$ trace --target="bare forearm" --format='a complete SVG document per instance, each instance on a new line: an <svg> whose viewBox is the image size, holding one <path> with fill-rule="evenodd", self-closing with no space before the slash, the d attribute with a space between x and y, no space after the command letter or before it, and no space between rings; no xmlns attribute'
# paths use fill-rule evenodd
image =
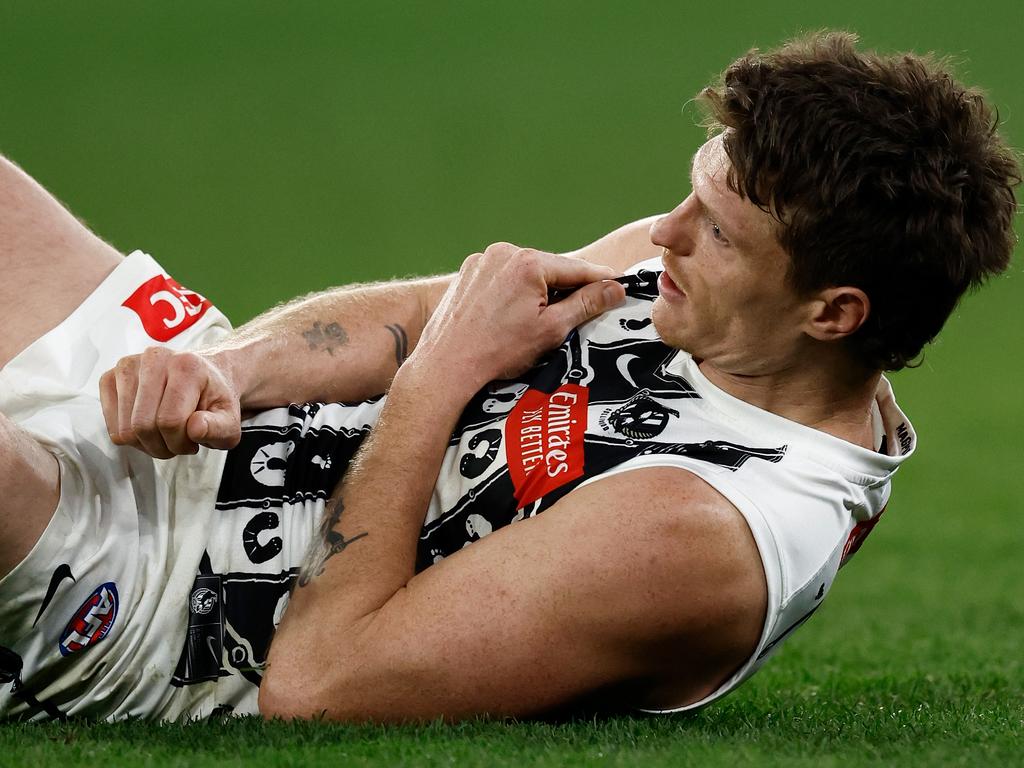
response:
<svg viewBox="0 0 1024 768"><path fill-rule="evenodd" d="M449 276L338 288L298 299L262 314L210 351L229 374L240 395L242 409L251 410L304 401L354 401L384 393L399 366L416 345L428 315L449 282Z"/></svg>
<svg viewBox="0 0 1024 768"><path fill-rule="evenodd" d="M395 646L388 638L405 637L419 623L414 572L418 534L452 431L465 404L482 385L500 375L520 375L573 328L622 299L622 286L611 280L612 271L583 264L577 260L500 245L468 259L436 308L416 351L396 375L378 423L331 502L321 526L320 537L308 559L272 647L259 697L264 715L309 716L322 712L336 719L401 718L403 711L431 717L451 711L476 711L462 702L440 710L437 704L417 705L389 714L389 709L403 696L394 690L377 691L381 665L393 666ZM551 286L586 285L554 305L546 302ZM327 647L338 650L328 664L314 663ZM402 677L398 685L409 693L408 680Z"/></svg>
<svg viewBox="0 0 1024 768"><path fill-rule="evenodd" d="M339 288L299 299L265 313L244 326L213 351L241 395L242 409L250 410L310 400L349 401L364 399L385 392L401 361L413 350L426 322L452 277L450 276ZM633 264L659 254L661 250L652 245L647 232L655 216L622 226L599 240L568 255L623 271Z"/></svg>
<svg viewBox="0 0 1024 768"><path fill-rule="evenodd" d="M407 583L414 573L417 539L450 435L466 402L474 394L467 389L460 392L446 386L443 370L428 370L413 359L396 377L377 425L330 501L319 534L299 578L288 614L292 625L304 628L300 631L316 633L329 621L339 634L355 629L358 622L379 608Z"/></svg>

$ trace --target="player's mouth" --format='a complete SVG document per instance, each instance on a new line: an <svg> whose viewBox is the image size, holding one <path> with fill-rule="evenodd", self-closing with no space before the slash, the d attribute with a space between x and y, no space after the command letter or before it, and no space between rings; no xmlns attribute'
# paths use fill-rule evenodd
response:
<svg viewBox="0 0 1024 768"><path fill-rule="evenodd" d="M685 294L679 286L672 280L667 271L662 271L658 280L658 286L661 297L668 301L680 301L685 298Z"/></svg>

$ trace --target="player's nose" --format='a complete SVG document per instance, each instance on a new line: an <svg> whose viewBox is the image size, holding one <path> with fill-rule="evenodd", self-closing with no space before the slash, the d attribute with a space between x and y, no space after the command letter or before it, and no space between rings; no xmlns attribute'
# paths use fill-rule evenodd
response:
<svg viewBox="0 0 1024 768"><path fill-rule="evenodd" d="M687 198L671 211L653 222L650 229L650 238L652 243L680 255L688 255L693 248L693 234L691 216L689 216L690 198Z"/></svg>

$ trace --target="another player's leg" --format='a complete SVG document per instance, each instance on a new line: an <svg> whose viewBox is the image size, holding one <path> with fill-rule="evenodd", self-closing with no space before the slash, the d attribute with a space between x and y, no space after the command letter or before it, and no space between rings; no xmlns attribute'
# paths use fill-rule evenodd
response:
<svg viewBox="0 0 1024 768"><path fill-rule="evenodd" d="M10 161L0 157L0 308L0 367L69 315L119 263L123 256L91 232L42 187ZM0 519L7 514L0 510Z"/></svg>
<svg viewBox="0 0 1024 768"><path fill-rule="evenodd" d="M26 347L66 318L120 262L122 256L83 226L57 200L14 164L0 157L0 355L0 367L4 366ZM0 575L6 574L30 551L51 518L59 497L59 477L57 459L4 415L0 413L0 495L4 500L0 508Z"/></svg>

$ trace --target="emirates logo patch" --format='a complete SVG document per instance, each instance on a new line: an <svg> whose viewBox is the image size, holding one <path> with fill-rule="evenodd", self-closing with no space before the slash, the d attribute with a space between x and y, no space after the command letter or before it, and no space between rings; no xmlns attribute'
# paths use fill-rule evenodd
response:
<svg viewBox="0 0 1024 768"><path fill-rule="evenodd" d="M505 441L507 461L518 507L522 508L565 484L581 477L584 470L584 436L587 424L588 389L576 384L565 384L550 394L531 389L525 392L510 413L505 424Z"/></svg>

